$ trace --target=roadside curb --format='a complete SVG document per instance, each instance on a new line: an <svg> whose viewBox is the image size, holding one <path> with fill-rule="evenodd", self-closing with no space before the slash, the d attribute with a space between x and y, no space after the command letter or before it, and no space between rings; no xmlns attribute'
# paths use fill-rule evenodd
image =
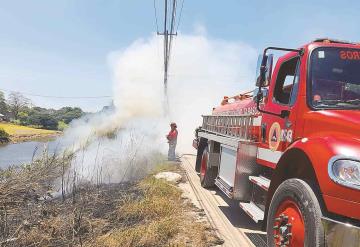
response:
<svg viewBox="0 0 360 247"><path fill-rule="evenodd" d="M222 246L236 247L243 246L254 246L244 233L235 229L229 220L226 218L218 207L216 201L213 197L211 191L203 189L200 184L195 182L199 180L198 176L195 171L191 166L190 162L186 156L183 156L181 166L184 168L187 179L201 207L204 211L210 224L213 228L218 237L225 241Z"/></svg>

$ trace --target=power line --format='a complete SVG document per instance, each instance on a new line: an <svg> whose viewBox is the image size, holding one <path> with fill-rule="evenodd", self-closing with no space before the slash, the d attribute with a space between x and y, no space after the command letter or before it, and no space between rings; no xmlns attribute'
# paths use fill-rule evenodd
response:
<svg viewBox="0 0 360 247"><path fill-rule="evenodd" d="M157 0L154 0L153 2L154 12L155 18L156 30L158 34L159 32L158 23L157 16L156 1Z"/></svg>
<svg viewBox="0 0 360 247"><path fill-rule="evenodd" d="M177 23L179 23L177 25L176 32L177 34L178 30L181 20L182 14L184 3L185 0L182 0L181 9L180 10L179 19Z"/></svg>
<svg viewBox="0 0 360 247"><path fill-rule="evenodd" d="M171 22L170 34L172 34L174 31L175 22L176 18L176 12L177 2L174 0L173 3L172 13ZM170 35L169 50L168 59L167 57L168 63L169 63L171 51L172 43L173 39L173 35Z"/></svg>
<svg viewBox="0 0 360 247"><path fill-rule="evenodd" d="M164 0L164 5L165 3L164 10L165 10L164 17L164 29L163 33L158 33L158 35L163 35L164 37L164 88L165 108L165 114L168 114L168 96L167 92L168 76L169 61L170 59L173 36L175 36L174 30L176 19L176 12L177 0L169 0L172 1L172 6L168 7L168 0ZM170 16L168 16L168 12L172 12ZM169 22L170 29L169 31L168 23Z"/></svg>
<svg viewBox="0 0 360 247"><path fill-rule="evenodd" d="M167 89L168 83L168 73L171 55L171 50L174 37L177 35L177 31L179 27L181 19L184 3L185 0L182 0L180 13L179 18L177 23L177 0L164 0L164 28L163 33L159 33L158 31L157 14L155 0L154 0L155 20L157 28L157 35L164 35L164 55L163 53L164 59L164 102L165 114L168 114L168 110L169 110ZM167 14L171 12L170 16Z"/></svg>
<svg viewBox="0 0 360 247"><path fill-rule="evenodd" d="M61 96L45 95L29 93L16 90L14 90L0 89L0 91L11 92L16 92L20 93L24 95L36 97L49 98L67 99L95 99L108 98L112 98L112 96L105 95L101 96Z"/></svg>

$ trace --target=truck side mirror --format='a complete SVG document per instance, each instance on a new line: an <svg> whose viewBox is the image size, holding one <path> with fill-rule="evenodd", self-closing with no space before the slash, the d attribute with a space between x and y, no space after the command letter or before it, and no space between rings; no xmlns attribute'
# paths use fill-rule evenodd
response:
<svg viewBox="0 0 360 247"><path fill-rule="evenodd" d="M259 55L257 63L256 76L256 85L258 88L261 84L261 87L265 87L269 86L271 78L273 62L273 54L268 54L270 55Z"/></svg>
<svg viewBox="0 0 360 247"><path fill-rule="evenodd" d="M263 57L264 56L260 54L258 57L257 62L256 70L255 79L255 83L256 87L259 87L261 78L260 77L260 70L262 62Z"/></svg>
<svg viewBox="0 0 360 247"><path fill-rule="evenodd" d="M253 101L255 102L259 101L259 102L263 100L261 99L268 97L268 89L266 88L261 88L261 91L259 91L259 88L257 88L254 90L253 97Z"/></svg>

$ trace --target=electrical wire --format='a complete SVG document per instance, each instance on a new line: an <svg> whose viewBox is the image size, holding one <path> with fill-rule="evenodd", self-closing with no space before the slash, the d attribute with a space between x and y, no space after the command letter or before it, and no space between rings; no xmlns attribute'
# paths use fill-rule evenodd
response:
<svg viewBox="0 0 360 247"><path fill-rule="evenodd" d="M153 3L154 10L155 20L156 28L158 34L159 32L158 23L157 16L156 1L157 0L154 0Z"/></svg>
<svg viewBox="0 0 360 247"><path fill-rule="evenodd" d="M185 0L182 0L181 8L180 11L179 15L179 19L177 23L176 34L178 31L178 30L181 20L182 14L184 3Z"/></svg>
<svg viewBox="0 0 360 247"><path fill-rule="evenodd" d="M170 58L173 39L173 36L177 34L175 33L174 35L174 30L176 18L176 14L177 2L176 0L173 0L173 5L171 18L170 31L170 40L168 45L168 49L167 60L169 65Z"/></svg>
<svg viewBox="0 0 360 247"><path fill-rule="evenodd" d="M165 9L164 20L164 29L163 33L157 33L160 35L164 35L164 101L165 115L169 115L169 103L167 91L168 77L168 71L171 55L171 49L173 44L174 36L178 34L173 32L180 27L178 22L177 24L177 0L173 0L171 1L165 0L165 6L164 11ZM156 24L157 22L156 5L154 0L155 18ZM182 0L181 9L181 14L183 8L184 0ZM179 21L181 20L181 16L179 16ZM171 12L170 16L167 12Z"/></svg>

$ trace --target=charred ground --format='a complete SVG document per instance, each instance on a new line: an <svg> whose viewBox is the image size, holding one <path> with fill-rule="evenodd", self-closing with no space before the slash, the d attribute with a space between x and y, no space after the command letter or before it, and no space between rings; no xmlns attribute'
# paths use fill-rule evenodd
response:
<svg viewBox="0 0 360 247"><path fill-rule="evenodd" d="M56 181L62 180L65 170L69 167L72 157L64 155L60 158L54 156L43 158L23 167L13 167L0 172L0 246L7 246L212 246L221 243L209 225L191 203L182 197L182 191L175 185L165 181L156 179L151 174L140 180L134 182L103 184L92 184L88 183L72 184L72 193L54 193L52 184ZM179 167L166 164L157 168L155 172L166 170L179 171Z"/></svg>

